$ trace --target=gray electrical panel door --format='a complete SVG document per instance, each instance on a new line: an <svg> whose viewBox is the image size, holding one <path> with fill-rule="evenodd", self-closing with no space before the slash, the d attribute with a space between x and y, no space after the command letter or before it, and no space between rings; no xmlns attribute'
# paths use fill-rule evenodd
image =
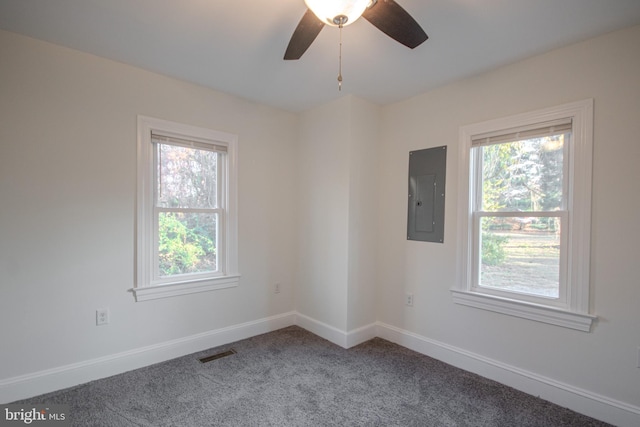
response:
<svg viewBox="0 0 640 427"><path fill-rule="evenodd" d="M409 182L407 236L408 240L413 240L442 243L444 239L444 210L445 192L446 160L447 146L426 149L409 152Z"/></svg>

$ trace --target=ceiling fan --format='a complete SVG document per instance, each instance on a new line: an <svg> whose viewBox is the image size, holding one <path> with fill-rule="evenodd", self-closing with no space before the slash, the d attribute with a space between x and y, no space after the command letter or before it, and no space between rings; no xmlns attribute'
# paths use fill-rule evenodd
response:
<svg viewBox="0 0 640 427"><path fill-rule="evenodd" d="M361 16L390 37L402 44L412 49L418 46L429 38L421 27L402 7L392 0L304 0L308 8L294 31L284 56L284 60L297 60L303 55L326 24L342 28L345 25L351 24Z"/></svg>

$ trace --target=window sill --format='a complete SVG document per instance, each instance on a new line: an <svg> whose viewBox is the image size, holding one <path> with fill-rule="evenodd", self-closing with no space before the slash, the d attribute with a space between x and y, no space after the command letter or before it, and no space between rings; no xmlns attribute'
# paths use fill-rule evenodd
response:
<svg viewBox="0 0 640 427"><path fill-rule="evenodd" d="M504 314L550 324L586 332L590 332L592 325L598 316L568 311L550 307L504 298L486 295L467 291L451 290L454 302L459 304Z"/></svg>
<svg viewBox="0 0 640 427"><path fill-rule="evenodd" d="M133 294L136 301L137 302L196 293L228 288L237 286L239 281L240 275L231 275L223 277L198 281L185 282L168 284L140 287L129 289Z"/></svg>

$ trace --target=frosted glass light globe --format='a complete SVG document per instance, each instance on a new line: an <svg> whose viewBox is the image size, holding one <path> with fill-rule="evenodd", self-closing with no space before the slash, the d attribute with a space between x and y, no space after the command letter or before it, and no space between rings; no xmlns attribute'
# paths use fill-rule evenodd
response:
<svg viewBox="0 0 640 427"><path fill-rule="evenodd" d="M356 21L362 14L372 0L304 0L307 6L323 23L334 26L338 26L341 22L340 17L346 16L346 20L341 23L344 25L348 25Z"/></svg>

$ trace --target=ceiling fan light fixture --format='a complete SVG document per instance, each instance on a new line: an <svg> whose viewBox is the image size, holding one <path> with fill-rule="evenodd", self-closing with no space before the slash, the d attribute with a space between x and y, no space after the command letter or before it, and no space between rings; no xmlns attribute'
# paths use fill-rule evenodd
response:
<svg viewBox="0 0 640 427"><path fill-rule="evenodd" d="M367 7L371 2L371 0L305 0L307 7L324 23L333 26L348 25L356 21L364 12Z"/></svg>

